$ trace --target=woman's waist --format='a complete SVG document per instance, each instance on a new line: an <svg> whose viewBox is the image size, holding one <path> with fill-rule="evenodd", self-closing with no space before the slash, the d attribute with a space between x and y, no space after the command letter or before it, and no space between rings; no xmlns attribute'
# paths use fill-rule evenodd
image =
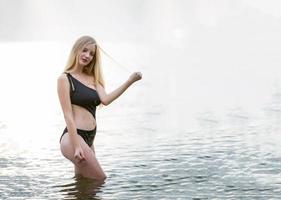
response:
<svg viewBox="0 0 281 200"><path fill-rule="evenodd" d="M77 132L78 133L82 133L91 134L96 133L96 127L93 129L88 129L80 128L76 128ZM63 131L63 133L69 132L68 131L68 130L67 126L66 126Z"/></svg>
<svg viewBox="0 0 281 200"><path fill-rule="evenodd" d="M96 120L94 116L87 110L79 106L74 105L72 106L73 116L74 122L77 128L83 130L91 130L95 129L96 125Z"/></svg>
<svg viewBox="0 0 281 200"><path fill-rule="evenodd" d="M77 129L86 130L92 130L96 129L97 123L96 125L96 120L94 119L85 118L81 117L83 118L79 117L74 117L74 122Z"/></svg>

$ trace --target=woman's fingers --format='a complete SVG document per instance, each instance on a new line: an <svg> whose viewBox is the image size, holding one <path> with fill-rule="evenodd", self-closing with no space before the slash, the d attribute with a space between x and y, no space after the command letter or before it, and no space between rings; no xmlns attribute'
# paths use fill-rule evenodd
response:
<svg viewBox="0 0 281 200"><path fill-rule="evenodd" d="M140 72L135 72L131 74L130 78L132 81L133 82L140 80L142 77L142 73Z"/></svg>
<svg viewBox="0 0 281 200"><path fill-rule="evenodd" d="M76 158L75 159L79 162L77 163L82 163L80 162L85 161L85 158L81 156L76 156Z"/></svg>
<svg viewBox="0 0 281 200"><path fill-rule="evenodd" d="M142 78L142 73L140 72L136 72L136 73L138 80Z"/></svg>
<svg viewBox="0 0 281 200"><path fill-rule="evenodd" d="M77 153L74 157L75 159L80 160L81 158L82 157L78 154Z"/></svg>
<svg viewBox="0 0 281 200"><path fill-rule="evenodd" d="M86 160L84 159L86 158L81 158L83 159L78 160L78 163L80 163Z"/></svg>
<svg viewBox="0 0 281 200"><path fill-rule="evenodd" d="M80 149L76 151L74 157L78 162L79 163L85 160L85 157L82 149Z"/></svg>
<svg viewBox="0 0 281 200"><path fill-rule="evenodd" d="M81 161L85 160L85 157L83 152L81 152L80 155L81 159L79 160Z"/></svg>

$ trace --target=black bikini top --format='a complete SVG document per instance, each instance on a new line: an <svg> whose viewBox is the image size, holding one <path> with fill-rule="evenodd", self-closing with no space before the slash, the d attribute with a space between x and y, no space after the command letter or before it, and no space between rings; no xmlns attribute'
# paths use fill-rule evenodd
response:
<svg viewBox="0 0 281 200"><path fill-rule="evenodd" d="M70 96L71 102L72 104L80 106L88 110L94 117L95 119L96 108L101 102L97 92L96 90L89 87L84 84L77 79L73 77L70 73L66 72L64 73L66 74L70 84Z"/></svg>

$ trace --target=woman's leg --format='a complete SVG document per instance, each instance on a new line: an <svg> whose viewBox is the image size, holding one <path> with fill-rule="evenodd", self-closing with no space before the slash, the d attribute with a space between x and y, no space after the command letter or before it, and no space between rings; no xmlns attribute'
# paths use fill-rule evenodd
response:
<svg viewBox="0 0 281 200"><path fill-rule="evenodd" d="M81 175L81 173L79 169L76 165L74 165L74 169L75 175Z"/></svg>
<svg viewBox="0 0 281 200"><path fill-rule="evenodd" d="M68 133L64 134L61 140L61 144L60 146L62 154L68 159L75 164L75 173L80 174L85 177L100 180L105 180L106 176L101 167L98 161L95 156L94 152L93 151L86 143L81 136L79 136L80 140L80 145L83 150L85 158L85 161L83 161L79 163L74 157L74 149L72 146Z"/></svg>

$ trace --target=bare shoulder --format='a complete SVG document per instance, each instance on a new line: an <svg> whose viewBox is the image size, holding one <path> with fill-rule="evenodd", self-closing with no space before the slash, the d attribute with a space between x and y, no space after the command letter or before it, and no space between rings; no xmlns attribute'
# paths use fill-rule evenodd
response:
<svg viewBox="0 0 281 200"><path fill-rule="evenodd" d="M104 86L99 83L96 84L96 89L98 92L100 94L105 92L105 90Z"/></svg>
<svg viewBox="0 0 281 200"><path fill-rule="evenodd" d="M57 85L58 89L63 89L63 88L68 90L69 89L69 85L67 75L63 73L63 74L60 75L57 79Z"/></svg>
<svg viewBox="0 0 281 200"><path fill-rule="evenodd" d="M66 74L62 73L57 79L58 84L59 83L62 83L66 81L67 79L67 78Z"/></svg>
<svg viewBox="0 0 281 200"><path fill-rule="evenodd" d="M104 87L99 83L97 83L96 86L98 88L103 88L104 90Z"/></svg>
<svg viewBox="0 0 281 200"><path fill-rule="evenodd" d="M95 86L98 87L96 88L101 87L100 83L96 83Z"/></svg>

